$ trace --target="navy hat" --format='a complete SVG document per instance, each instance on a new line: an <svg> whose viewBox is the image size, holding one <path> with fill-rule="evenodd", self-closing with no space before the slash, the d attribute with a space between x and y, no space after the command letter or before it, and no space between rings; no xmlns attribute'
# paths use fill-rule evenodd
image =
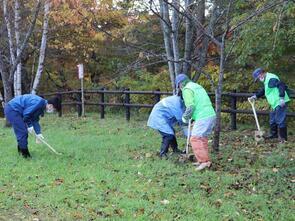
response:
<svg viewBox="0 0 295 221"><path fill-rule="evenodd" d="M180 86L179 85L179 83L180 83L190 78L186 75L184 74L180 74L176 76L175 83L176 87Z"/></svg>
<svg viewBox="0 0 295 221"><path fill-rule="evenodd" d="M253 79L254 77L254 81L256 81L261 73L264 71L262 68L257 68L252 74Z"/></svg>

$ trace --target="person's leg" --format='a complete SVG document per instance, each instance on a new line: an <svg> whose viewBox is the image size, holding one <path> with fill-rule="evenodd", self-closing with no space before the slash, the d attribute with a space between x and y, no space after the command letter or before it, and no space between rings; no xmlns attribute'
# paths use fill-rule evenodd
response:
<svg viewBox="0 0 295 221"><path fill-rule="evenodd" d="M278 126L276 122L276 110L272 110L270 113L270 131L269 135L266 136L265 139L273 139L278 138Z"/></svg>
<svg viewBox="0 0 295 221"><path fill-rule="evenodd" d="M276 110L276 122L279 128L279 133L280 141L283 142L287 141L287 125L286 121L287 111L287 105L283 106L285 107L281 107L279 106Z"/></svg>
<svg viewBox="0 0 295 221"><path fill-rule="evenodd" d="M194 128L193 128L191 141L193 148L194 153L197 160L200 163L196 170L201 170L207 167L211 167L211 163L209 155L208 141L208 137L211 133L215 125L216 119L215 117L211 117L206 119L195 122Z"/></svg>
<svg viewBox="0 0 295 221"><path fill-rule="evenodd" d="M178 149L178 145L175 135L171 135L170 140L170 145L174 153L182 153L182 151Z"/></svg>
<svg viewBox="0 0 295 221"><path fill-rule="evenodd" d="M5 115L7 119L11 124L13 128L17 141L18 145L18 152L20 153L26 158L31 156L28 150L28 143L27 138L28 140L28 134L27 127L23 120L22 116L18 113L14 111L7 104L7 107L5 109Z"/></svg>
<svg viewBox="0 0 295 221"><path fill-rule="evenodd" d="M162 137L162 141L160 149L160 157L166 157L167 155L168 150L171 140L170 136L172 135L168 134L167 134L161 131L158 132L160 133Z"/></svg>

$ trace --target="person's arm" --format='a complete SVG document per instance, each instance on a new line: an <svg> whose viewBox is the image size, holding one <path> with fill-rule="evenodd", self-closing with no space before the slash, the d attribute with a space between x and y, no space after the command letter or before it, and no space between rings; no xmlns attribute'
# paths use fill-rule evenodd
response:
<svg viewBox="0 0 295 221"><path fill-rule="evenodd" d="M39 135L37 134L41 134L41 127L38 121L34 121L33 123L32 121L32 125L36 134Z"/></svg>
<svg viewBox="0 0 295 221"><path fill-rule="evenodd" d="M191 118L195 109L194 102L194 95L193 91L189 89L184 89L182 93L184 101L186 108L186 109L184 113L182 118L186 120L187 121Z"/></svg>
<svg viewBox="0 0 295 221"><path fill-rule="evenodd" d="M269 89L270 88L275 88L276 86L279 90L279 97L283 98L285 97L286 85L282 82L275 78L271 78L268 84Z"/></svg>
<svg viewBox="0 0 295 221"><path fill-rule="evenodd" d="M265 90L266 89L262 88L257 92L255 94L256 98L260 98L264 96L265 94Z"/></svg>

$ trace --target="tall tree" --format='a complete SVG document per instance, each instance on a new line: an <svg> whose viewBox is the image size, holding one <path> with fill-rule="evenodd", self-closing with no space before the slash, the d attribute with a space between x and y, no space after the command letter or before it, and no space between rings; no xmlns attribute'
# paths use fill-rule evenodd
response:
<svg viewBox="0 0 295 221"><path fill-rule="evenodd" d="M15 94L21 93L21 88L20 84L21 82L21 78L18 79L17 70L21 71L20 68L21 68L20 63L24 52L28 45L29 40L33 32L39 12L41 5L41 1L37 1L35 4L35 9L31 17L32 17L28 30L24 34L23 40L20 39L19 29L20 27L19 23L20 21L20 14L19 10L20 8L18 0L14 1L14 9L13 9L10 1L8 5L8 0L3 0L2 4L3 6L3 12L4 18L7 34L5 38L7 39L9 51L7 52L4 51L5 48L0 49L0 56L2 68L1 69L1 74L4 90L5 102L8 102L13 96L12 89L12 85L16 86L15 87ZM14 14L14 28L12 28L11 21L11 14ZM9 60L5 59L7 54L9 55ZM15 13L8 13L12 11ZM12 40L15 39L16 41Z"/></svg>
<svg viewBox="0 0 295 221"><path fill-rule="evenodd" d="M40 82L44 67L45 55L47 44L48 33L49 23L49 17L50 7L51 3L50 0L46 0L44 6L44 14L43 23L42 38L39 53L39 60L36 75L34 79L33 85L31 93L34 94L36 94L37 90L38 87Z"/></svg>

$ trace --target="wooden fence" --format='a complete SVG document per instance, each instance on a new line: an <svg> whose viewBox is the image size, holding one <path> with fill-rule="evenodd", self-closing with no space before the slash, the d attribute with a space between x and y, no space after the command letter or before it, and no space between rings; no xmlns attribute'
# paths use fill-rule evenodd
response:
<svg viewBox="0 0 295 221"><path fill-rule="evenodd" d="M156 103L160 101L162 95L172 95L172 92L163 92L159 90L153 91L130 91L130 89L118 90L107 90L103 88L98 90L84 90L84 95L95 94L99 95L99 102L92 102L85 99L85 105L99 106L100 117L105 119L105 107L110 106L124 107L125 109L126 120L129 121L131 116L131 108L152 108ZM245 101L253 93L242 93L231 92L227 93L222 94L223 99L227 98L229 101L229 108L225 109L221 109L223 113L230 113L230 122L232 131L237 129L237 114L253 114L252 110L245 110L237 109L237 105L238 99ZM62 92L48 93L43 95L44 97L55 96L59 97L61 101L61 106L71 106L75 105L77 108L78 116L82 116L82 107L81 90L76 90L74 91L68 91ZM153 96L154 104L136 104L131 101L130 95L140 95ZM122 95L124 96L123 102L121 103L106 102L106 96L111 94ZM76 101L66 102L63 99L65 95L76 95ZM270 111L257 111L257 115L268 115ZM289 112L287 117L295 117L295 112ZM213 97L216 95L213 93L209 93L209 96ZM60 118L62 115L62 108L59 114ZM293 99L295 96L292 96Z"/></svg>

